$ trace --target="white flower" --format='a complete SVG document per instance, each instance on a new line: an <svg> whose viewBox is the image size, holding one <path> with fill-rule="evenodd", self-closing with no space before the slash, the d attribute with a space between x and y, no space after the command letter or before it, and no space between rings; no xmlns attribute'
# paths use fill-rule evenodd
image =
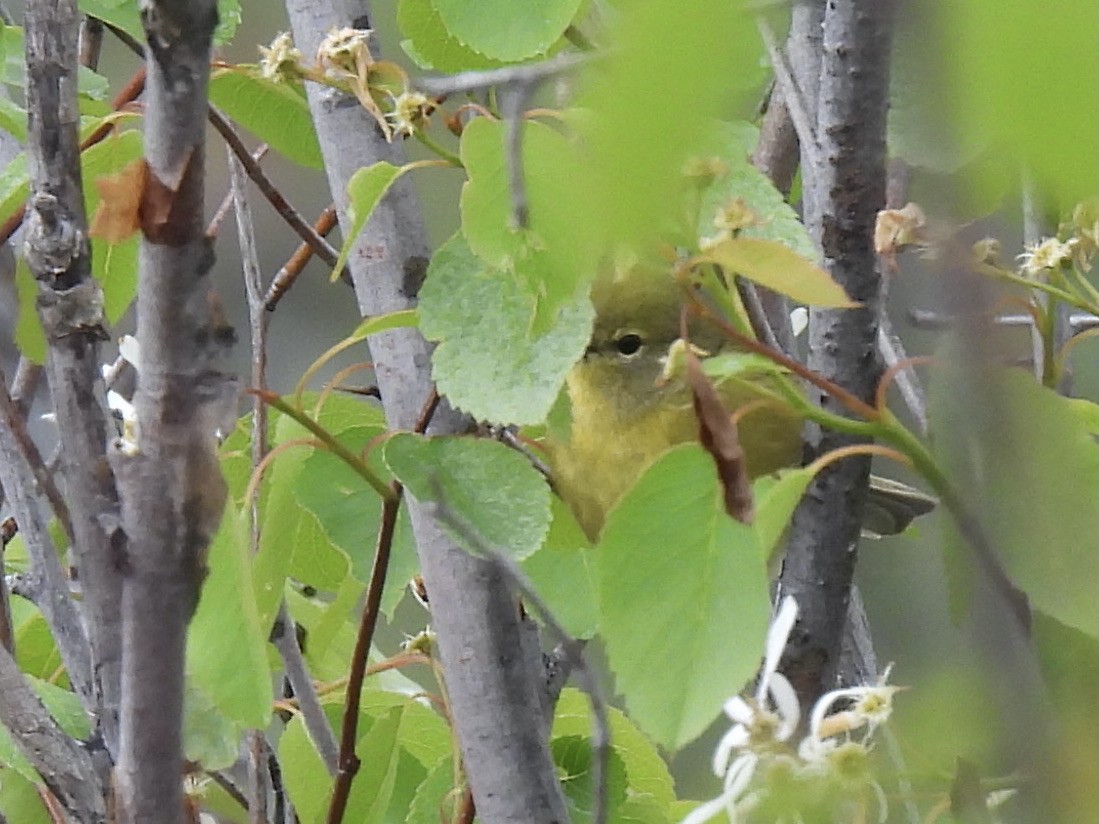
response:
<svg viewBox="0 0 1099 824"><path fill-rule="evenodd" d="M754 795L745 795L762 755L781 749L796 729L800 716L797 697L791 683L776 669L797 617L797 603L792 597L786 597L782 602L768 632L764 663L753 700L749 701L739 696L734 696L724 703L723 710L735 724L722 738L715 751L712 764L715 775L723 779L723 792L716 798L702 804L685 817L680 824L703 824L724 810L732 823L757 800Z"/></svg>
<svg viewBox="0 0 1099 824"><path fill-rule="evenodd" d="M259 47L262 57L260 65L261 75L266 79L276 83L286 82L300 76L303 57L302 53L295 47L291 35L287 32L282 32L272 42L269 47Z"/></svg>
<svg viewBox="0 0 1099 824"><path fill-rule="evenodd" d="M891 713L893 696L903 688L886 684L893 665L889 665L875 684L852 687L830 691L817 700L810 716L810 734L802 744L809 749L823 744L829 738L866 727L865 738L871 737L880 725L887 721ZM851 701L853 706L835 713L830 712L838 703Z"/></svg>
<svg viewBox="0 0 1099 824"><path fill-rule="evenodd" d="M1074 245L1074 240L1062 242L1052 237L1047 237L1038 243L1028 246L1024 254L1017 256L1022 263L1022 273L1031 276L1036 276L1049 269L1053 269L1072 260Z"/></svg>

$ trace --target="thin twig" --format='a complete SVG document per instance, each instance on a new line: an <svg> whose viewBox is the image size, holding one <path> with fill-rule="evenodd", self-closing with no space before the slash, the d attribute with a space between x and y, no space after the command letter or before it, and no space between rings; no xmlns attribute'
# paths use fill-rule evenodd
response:
<svg viewBox="0 0 1099 824"><path fill-rule="evenodd" d="M10 607L10 595L6 581L4 558L5 549L10 540L17 534L18 528L17 523L14 518L9 516L0 525L0 538L2 542L0 546L0 648L6 649L9 654L15 655L15 644L14 629Z"/></svg>
<svg viewBox="0 0 1099 824"><path fill-rule="evenodd" d="M908 309L908 317L913 326L923 329L936 330L948 329L954 327L965 318L931 310L919 309ZM1099 317L1085 312L1071 314L1067 322L1076 333L1099 327ZM1003 315L992 318L990 323L1004 327L1032 326L1035 320L1031 314L1019 314L1017 315Z"/></svg>
<svg viewBox="0 0 1099 824"><path fill-rule="evenodd" d="M391 485L392 495L384 499L375 555L348 678L345 707L342 722L339 755L339 765L326 820L327 824L338 824L342 821L353 780L359 768L359 761L355 753L361 692L367 669L369 652L380 609L400 504L403 497L403 486L394 480ZM414 428L417 433L425 433L440 402L439 394L433 387Z"/></svg>
<svg viewBox="0 0 1099 824"><path fill-rule="evenodd" d="M313 255L313 250L309 245L303 242L275 275L264 298L264 305L268 311L274 311L278 303L295 282ZM338 221L338 214L334 203L323 210L312 226L319 236L326 237L336 225ZM344 274L348 273L345 266Z"/></svg>
<svg viewBox="0 0 1099 824"><path fill-rule="evenodd" d="M813 121L810 117L806 102L796 81L792 70L768 22L761 17L756 20L759 32L769 56L778 86L782 93L784 103L788 109L803 152L808 157L818 156L820 149Z"/></svg>
<svg viewBox="0 0 1099 824"><path fill-rule="evenodd" d="M896 371L894 380L906 405L916 422L921 433L926 435L928 431L928 419L926 394L915 372L910 368L901 368ZM878 347L887 369L894 369L909 359L903 344L893 330L891 321L884 311L879 319L878 340Z"/></svg>
<svg viewBox="0 0 1099 824"><path fill-rule="evenodd" d="M523 111L533 89L532 84L515 84L501 92L501 106L505 127L505 140L509 195L511 202L511 219L513 231L529 228L529 205L526 194L522 156Z"/></svg>
<svg viewBox="0 0 1099 824"><path fill-rule="evenodd" d="M262 287L253 216L247 194L246 178L240 160L227 148L227 162L230 174L230 186L227 198L231 201L236 219L244 282L248 302L252 368L251 384L261 389L266 389L266 346L267 316L260 301ZM251 824L266 824L269 776L264 735L261 730L250 730L246 737L246 754L248 770L249 816ZM261 463L267 451L267 409L260 399L254 395L251 444L253 470ZM258 503L253 499L250 509L250 529L251 549L253 556L259 551L260 533ZM207 231L207 237L216 230L216 217ZM255 153L261 156L267 149L263 145Z"/></svg>
<svg viewBox="0 0 1099 824"><path fill-rule="evenodd" d="M18 434L22 421L8 395L4 378L0 373L0 481L6 493L7 503L17 519L31 563L32 586L40 590L36 603L49 625L70 678L86 708L91 709L94 705L91 656L86 633L76 606L69 593L67 580L34 492L37 479Z"/></svg>
<svg viewBox="0 0 1099 824"><path fill-rule="evenodd" d="M272 638L274 644L283 662L284 673L297 701L306 729L330 775L336 776L339 766L339 748L330 724L325 714L298 640L294 623L284 600L280 605Z"/></svg>
<svg viewBox="0 0 1099 824"><path fill-rule="evenodd" d="M0 372L0 426L6 427L18 445L33 475L36 486L45 496L70 542L73 540L73 525L68 507L54 480L53 474L47 467L35 442L26 429L25 418L19 404L9 395L2 372Z"/></svg>
<svg viewBox="0 0 1099 824"><path fill-rule="evenodd" d="M786 347L780 345L766 312L763 307L759 292L753 283L742 277L737 276L735 280L736 289L746 310L751 327L761 343L778 351L782 351L789 355L795 354Z"/></svg>
<svg viewBox="0 0 1099 824"><path fill-rule="evenodd" d="M234 205L234 192L232 186L226 193L214 214L207 225L206 234L207 238L215 238L219 234L221 225L227 215ZM251 154L252 158L258 163L269 151L269 145L265 143L257 147ZM235 159L235 155L228 151L229 156ZM243 169L240 175L244 176Z"/></svg>
<svg viewBox="0 0 1099 824"><path fill-rule="evenodd" d="M401 497L401 486L396 482L392 483L393 496L384 500L373 566L350 668L341 731L338 768L326 820L327 824L340 824L343 819L353 780L361 764L354 750L357 740L359 709L368 656L380 609L381 597L386 579Z"/></svg>
<svg viewBox="0 0 1099 824"><path fill-rule="evenodd" d="M421 78L416 84L425 92L435 97L472 92L495 86L507 85L512 86L537 84L546 79L570 72L592 61L591 55L566 52L543 62L479 71L470 71L444 77Z"/></svg>
<svg viewBox="0 0 1099 824"><path fill-rule="evenodd" d="M309 244L314 253L332 268L338 260L338 253L289 203L252 156L225 116L211 105L208 112L208 119L239 159L250 178L275 210L305 243Z"/></svg>

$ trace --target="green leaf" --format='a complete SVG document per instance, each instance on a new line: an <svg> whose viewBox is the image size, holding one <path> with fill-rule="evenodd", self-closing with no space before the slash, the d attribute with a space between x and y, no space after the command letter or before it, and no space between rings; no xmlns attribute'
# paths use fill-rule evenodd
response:
<svg viewBox="0 0 1099 824"><path fill-rule="evenodd" d="M510 0L481 0L475 4L458 0L434 0L435 8L450 34L466 46L490 58L507 61L522 60L545 52L558 40L577 13L582 0L528 0L523 3L515 3Z"/></svg>
<svg viewBox="0 0 1099 824"><path fill-rule="evenodd" d="M20 822L20 824L51 824L51 817L47 813L37 789L37 782L14 770L0 768L0 812L10 821ZM6 735L5 731L0 731L0 736Z"/></svg>
<svg viewBox="0 0 1099 824"><path fill-rule="evenodd" d="M140 243L140 236L136 234L118 244L109 244L99 241L92 244L92 269L103 290L105 312L108 324L113 326L123 317L130 307L136 295L138 276L138 251Z"/></svg>
<svg viewBox="0 0 1099 824"><path fill-rule="evenodd" d="M29 195L29 183L26 154L22 151L11 159L0 174L0 217L6 220L25 204Z"/></svg>
<svg viewBox="0 0 1099 824"><path fill-rule="evenodd" d="M344 461L326 450L317 449L307 458L294 485L297 500L303 508L314 515L327 540L350 560L352 576L363 583L368 582L371 572L382 507L378 494ZM390 616L403 595L405 583L420 569L406 506L402 507L394 535L382 605L383 612ZM334 431L341 443L358 454L387 430L379 407L355 402L361 409L361 423ZM388 477L389 471L380 457L380 448L370 452L370 465L380 476Z"/></svg>
<svg viewBox="0 0 1099 824"><path fill-rule="evenodd" d="M397 22L402 35L407 39L402 42L402 48L421 68L450 73L468 70L482 70L505 65L504 61L491 59L467 47L450 33L431 0L400 0L397 11Z"/></svg>
<svg viewBox="0 0 1099 824"><path fill-rule="evenodd" d="M590 189L601 221L615 247L620 244L647 253L657 238L682 221L684 164L702 147L715 119L728 112L731 97L749 90L754 97L762 72L760 63L761 47L752 22L737 4L726 0L697 0L677 6L672 20L666 0L638 0L622 7L611 32L611 47L606 58L586 68L578 103L591 114L579 124L592 174Z"/></svg>
<svg viewBox="0 0 1099 824"><path fill-rule="evenodd" d="M460 234L453 237L434 254L421 295L420 311L421 329L430 340L441 341L433 356L433 374L440 390L454 405L478 419L499 423L535 424L542 421L553 404L570 368L583 353L590 337L593 312L586 296L575 296L561 311L556 324L543 335L530 334L534 311L513 275L489 269L475 257Z"/></svg>
<svg viewBox="0 0 1099 824"><path fill-rule="evenodd" d="M548 530L550 521L549 486L524 456L496 441L466 437L427 437L399 432L386 442L384 453L385 461L411 494L420 500L444 503L469 524L491 546L520 560L530 555L540 546ZM477 547L465 547L476 554Z"/></svg>
<svg viewBox="0 0 1099 824"><path fill-rule="evenodd" d="M756 217L758 223L744 228L740 236L780 242L810 261L818 260L819 254L798 215L767 176L749 162L749 155L758 138L758 130L748 124L721 122L713 130L714 151L721 160L727 163L728 169L704 189L699 214L698 234L700 238L714 235L716 228L714 220L720 210L740 198Z"/></svg>
<svg viewBox="0 0 1099 824"><path fill-rule="evenodd" d="M525 123L522 134L522 170L529 211L529 226L524 229L515 228L508 165L505 155L506 133L504 124L479 117L467 126L462 136L461 157L469 177L461 196L462 231L474 253L493 268L514 273L524 294L536 308L531 333L542 335L554 321L559 311L575 299L579 288L593 279L600 256L601 242L598 215L591 209L592 197L584 191L591 177L576 146L549 126L531 120Z"/></svg>
<svg viewBox="0 0 1099 824"><path fill-rule="evenodd" d="M347 677L349 662L354 654L362 609L356 609L364 586L348 577L332 601L327 595L307 596L292 586L286 587L286 597L291 616L305 631L304 654L313 677L321 681L333 681ZM423 688L396 669L376 673L370 677L370 684L402 698L422 694ZM342 697L338 692L328 694L325 699L331 701L340 701ZM382 659L372 651L367 663L378 663Z"/></svg>
<svg viewBox="0 0 1099 824"><path fill-rule="evenodd" d="M0 130L6 131L22 144L27 138L27 113L22 107L5 97L0 97Z"/></svg>
<svg viewBox="0 0 1099 824"><path fill-rule="evenodd" d="M461 789L455 787L455 767L449 760L440 762L430 771L417 788L405 824L437 824L441 821L452 821L462 800Z"/></svg>
<svg viewBox="0 0 1099 824"><path fill-rule="evenodd" d="M816 473L809 467L781 470L777 473L759 478L752 484L756 507L753 525L759 539L759 543L769 561L774 560L777 553L782 550L781 539L789 525L794 511Z"/></svg>
<svg viewBox="0 0 1099 824"><path fill-rule="evenodd" d="M215 770L229 768L238 759L241 736L245 727L234 723L219 710L212 696L188 678L185 684L183 736L185 757L190 761L202 764L205 769Z"/></svg>
<svg viewBox="0 0 1099 824"><path fill-rule="evenodd" d="M620 709L608 707L608 722L612 746L625 768L631 793L644 794L652 798L661 806L671 805L675 799L674 781L662 756L651 740ZM592 736L590 703L587 697L578 689L568 688L562 691L556 708L552 736Z"/></svg>
<svg viewBox="0 0 1099 824"><path fill-rule="evenodd" d="M14 336L21 355L33 363L40 365L44 364L47 348L47 344L36 307L36 300L38 292L38 284L31 273L24 257L19 256L16 263L15 283L19 304L19 311Z"/></svg>
<svg viewBox="0 0 1099 824"><path fill-rule="evenodd" d="M247 509L242 513L230 506L209 549L209 573L203 585L198 607L188 630L187 659L186 670L197 688L203 691L222 714L242 727L265 728L270 719L272 696L271 678L266 656L268 628L260 623L251 569Z"/></svg>
<svg viewBox="0 0 1099 824"><path fill-rule="evenodd" d="M0 68L1 74L0 78L4 84L20 88L25 88L25 65L23 31L22 27L0 24L0 55L3 59Z"/></svg>
<svg viewBox="0 0 1099 824"><path fill-rule="evenodd" d="M761 285L786 295L800 303L829 308L850 308L859 305L851 300L841 286L835 282L827 272L801 255L779 242L746 237L736 237L723 240L705 250L697 259L718 264L730 272L741 275Z"/></svg>
<svg viewBox="0 0 1099 824"><path fill-rule="evenodd" d="M388 715L395 709L400 711L400 719L398 735L401 747L425 767L431 768L450 755L452 740L451 731L445 720L437 713L420 703L416 696L376 689L364 691L360 704L361 711L372 718Z"/></svg>
<svg viewBox="0 0 1099 824"><path fill-rule="evenodd" d="M401 750L398 737L402 714L401 708L394 708L374 722L367 733L356 743L356 755L360 758L361 765L351 788L344 820L368 824L379 824L383 821L394 790Z"/></svg>
<svg viewBox="0 0 1099 824"><path fill-rule="evenodd" d="M353 575L360 581L367 581L374 550L374 538L377 534L380 520L381 501L377 493L349 466L340 458L327 450L315 449L306 459L294 484L295 495L300 505L316 517L328 540L351 559ZM335 432L342 444L357 454L386 430L383 421L364 421L364 425ZM372 453L369 463L374 467L381 462Z"/></svg>
<svg viewBox="0 0 1099 824"><path fill-rule="evenodd" d="M241 11L240 0L218 0L218 24L213 34L214 45L221 46L227 44L232 40L241 21Z"/></svg>
<svg viewBox="0 0 1099 824"><path fill-rule="evenodd" d="M601 625L611 666L632 718L661 744L674 750L697 737L715 717L723 700L743 686L757 670L770 612L765 558L754 529L731 519L725 512L713 460L698 444L689 444L672 449L659 459L610 513L598 547Z"/></svg>
<svg viewBox="0 0 1099 824"><path fill-rule="evenodd" d="M283 593L283 584L288 574L323 590L337 591L347 576L350 567L348 557L331 542L316 517L299 504L297 494L298 478L307 459L313 453L311 448L296 446L282 452L268 470L266 496L263 503L260 547L252 565L261 628L269 629ZM328 398L319 418L321 424L331 431L340 432L367 418L372 407L354 398L334 394ZM278 416L274 421L274 445L312 436L290 417Z"/></svg>
<svg viewBox="0 0 1099 824"><path fill-rule="evenodd" d="M82 13L99 19L108 24L124 31L139 42L144 43L145 39L144 29L139 15L138 4L128 0L79 0L79 8Z"/></svg>
<svg viewBox="0 0 1099 824"><path fill-rule="evenodd" d="M584 535L567 505L554 495L551 500L552 519L547 537L542 547L523 561L522 568L537 591L553 611L555 617L570 635L577 638L590 638L598 631L598 614L596 600L595 564L596 559L589 542Z"/></svg>
<svg viewBox="0 0 1099 824"><path fill-rule="evenodd" d="M594 820L593 754L590 737L577 735L556 737L551 742L551 753L560 775L561 785L564 792L570 820L574 824L588 824ZM626 799L627 783L625 769L619 755L612 749L607 760L606 771L602 777L606 794L608 819L617 821L617 809Z"/></svg>
<svg viewBox="0 0 1099 824"><path fill-rule="evenodd" d="M362 230L378 204L398 178L413 169L433 166L446 165L444 161L432 160L424 160L408 163L399 167L384 161L380 161L368 167L361 168L353 174L347 186L349 200L348 213L350 225L344 233L344 242L329 280L334 282L340 277L349 255Z"/></svg>
<svg viewBox="0 0 1099 824"><path fill-rule="evenodd" d="M210 76L209 99L228 116L292 161L311 169L323 169L323 160L307 102L302 94L286 84L276 83L260 76L255 68L243 69L216 69Z"/></svg>
<svg viewBox="0 0 1099 824"><path fill-rule="evenodd" d="M283 770L283 778L291 801L302 824L322 821L327 808L333 781L307 733L304 722L300 714L292 718L278 741L278 751L280 764Z"/></svg>
<svg viewBox="0 0 1099 824"><path fill-rule="evenodd" d="M935 359L938 365L932 375L930 416L936 457L980 522L1014 582L1026 592L1033 606L1060 622L1095 637L1099 623L1099 600L1093 583L1099 572L1099 555L1094 551L1099 537L1099 458L1093 437L1069 400L1042 386L1023 370L986 366L980 371L968 366L970 360L952 344ZM973 566L968 546L948 546L953 561Z"/></svg>
<svg viewBox="0 0 1099 824"><path fill-rule="evenodd" d="M17 612L13 609L13 622L15 630L16 658L20 668L27 675L44 680L49 679L63 666L55 641L47 623L36 607L28 607L26 616L20 621Z"/></svg>
<svg viewBox="0 0 1099 824"><path fill-rule="evenodd" d="M1099 111L1093 104L1093 93L1099 82L1099 67L1094 58L1099 11L1093 3L1066 4L1053 13L1042 4L1022 4L1007 15L995 0L963 0L939 6L936 31L923 33L924 41L938 43L937 58L946 72L945 82L926 85L944 98L954 115L953 131L982 136L990 143L1004 145L1015 159L1029 166L1040 184L1067 205L1095 194L1095 181L1099 174Z"/></svg>

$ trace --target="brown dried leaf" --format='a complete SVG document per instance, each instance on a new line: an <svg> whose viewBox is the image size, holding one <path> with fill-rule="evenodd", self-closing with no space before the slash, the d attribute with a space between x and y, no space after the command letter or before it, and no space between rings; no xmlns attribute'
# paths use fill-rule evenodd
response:
<svg viewBox="0 0 1099 824"><path fill-rule="evenodd" d="M90 232L91 237L103 240L109 244L116 244L125 240L140 228L140 217L141 201L146 181L147 165L143 158L138 158L123 167L117 174L103 176L96 179L95 184L100 193L101 198L91 223Z"/></svg>
<svg viewBox="0 0 1099 824"><path fill-rule="evenodd" d="M194 239L195 227L199 225L193 212L196 204L191 202L184 202L179 196L181 192L188 193L193 187L188 185L192 176L202 174L201 163L195 163L193 150L188 155L175 181L162 181L150 168L146 174L140 209L140 226L149 242L171 246L180 246Z"/></svg>
<svg viewBox="0 0 1099 824"><path fill-rule="evenodd" d="M700 361L693 351L686 348L686 372L700 429L700 442L714 459L724 491L725 507L729 515L743 523L750 524L754 516L754 504L744 451L740 444L736 426L713 384L703 371Z"/></svg>
<svg viewBox="0 0 1099 824"><path fill-rule="evenodd" d="M879 212L876 219L874 241L876 253L884 259L892 270L896 270L896 254L905 247L912 244L924 244L927 240L927 220L922 210L917 204L910 202L901 209L887 209Z"/></svg>

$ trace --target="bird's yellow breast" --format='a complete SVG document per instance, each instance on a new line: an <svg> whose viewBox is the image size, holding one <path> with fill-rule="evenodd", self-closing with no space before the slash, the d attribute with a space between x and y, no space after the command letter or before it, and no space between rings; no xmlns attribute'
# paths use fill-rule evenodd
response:
<svg viewBox="0 0 1099 824"><path fill-rule="evenodd" d="M555 485L587 534L595 540L608 512L651 464L670 447L699 438L699 426L688 390L677 380L663 388L622 381L619 369L599 358L587 358L575 366L567 379L572 411L571 435L568 440L548 439L546 445ZM801 451L801 421L792 411L768 405L748 414L741 423L740 436L752 478L798 462ZM720 387L723 400L730 411L763 396L763 392L747 382L727 382Z"/></svg>

